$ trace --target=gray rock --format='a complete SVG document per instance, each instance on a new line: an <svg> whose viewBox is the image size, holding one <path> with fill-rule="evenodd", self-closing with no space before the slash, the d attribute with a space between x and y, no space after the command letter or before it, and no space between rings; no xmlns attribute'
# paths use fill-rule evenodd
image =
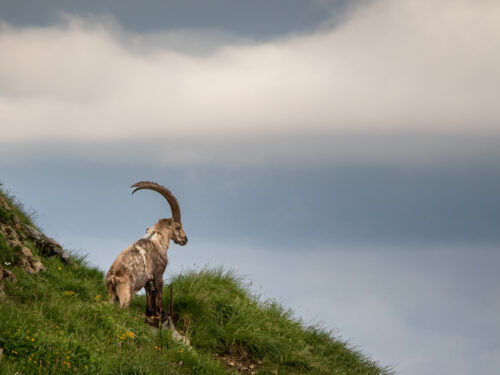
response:
<svg viewBox="0 0 500 375"><path fill-rule="evenodd" d="M51 238L49 238L43 234L35 228L29 225L24 224L24 230L29 239L34 242L35 246L39 249L42 255L49 258L54 256L60 258L64 263L68 264L72 264L71 258L69 256L57 242Z"/></svg>

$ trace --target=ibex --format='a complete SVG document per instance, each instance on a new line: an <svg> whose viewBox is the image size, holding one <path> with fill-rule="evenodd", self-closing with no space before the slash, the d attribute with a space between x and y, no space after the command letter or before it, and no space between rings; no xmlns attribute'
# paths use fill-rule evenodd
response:
<svg viewBox="0 0 500 375"><path fill-rule="evenodd" d="M168 263L167 252L171 238L176 243L183 246L187 243L187 237L182 227L180 207L177 200L168 189L154 182L143 181L132 185L133 190L132 194L141 189L149 189L160 193L169 203L172 213L172 218L162 218L152 227L147 229L146 235L126 248L117 258L110 268L106 276L106 282L110 302L119 302L120 307L129 307L132 296L144 286L147 297L146 317L164 318L162 302L163 275Z"/></svg>

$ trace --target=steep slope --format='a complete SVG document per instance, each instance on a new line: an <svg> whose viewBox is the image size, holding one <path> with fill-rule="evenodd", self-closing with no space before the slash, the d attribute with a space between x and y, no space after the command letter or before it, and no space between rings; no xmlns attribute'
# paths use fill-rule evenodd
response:
<svg viewBox="0 0 500 375"><path fill-rule="evenodd" d="M7 374L200 374L224 374L228 373L271 374L389 374L389 370L380 367L319 327L306 327L288 311L273 301L261 302L234 273L220 269L205 269L176 275L171 281L175 292L175 320L177 329L191 339L192 349L174 340L169 330L155 331L144 323L145 297L135 297L129 310L120 310L114 305L106 304L104 276L101 271L87 264L82 257L70 256L54 241L41 234L21 208L11 197L0 191L0 353L0 374Z"/></svg>

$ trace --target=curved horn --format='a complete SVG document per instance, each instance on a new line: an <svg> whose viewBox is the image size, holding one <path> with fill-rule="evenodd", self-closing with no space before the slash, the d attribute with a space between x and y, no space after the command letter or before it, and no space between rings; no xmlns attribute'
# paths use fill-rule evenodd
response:
<svg viewBox="0 0 500 375"><path fill-rule="evenodd" d="M161 194L168 202L170 206L172 211L173 219L181 224L181 214L179 205L177 200L171 192L170 190L154 182L146 181L140 181L130 186L135 188L132 193L133 195L137 191L143 189L148 189L153 190Z"/></svg>

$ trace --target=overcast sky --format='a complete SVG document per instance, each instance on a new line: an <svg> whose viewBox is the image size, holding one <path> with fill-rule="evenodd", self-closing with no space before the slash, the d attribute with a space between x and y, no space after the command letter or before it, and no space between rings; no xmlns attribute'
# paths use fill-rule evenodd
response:
<svg viewBox="0 0 500 375"><path fill-rule="evenodd" d="M266 298L277 298L308 322L318 321L384 365L392 365L400 374L495 374L500 366L500 209L500 23L500 4L495 0L253 1L146 1L139 6L133 1L0 1L0 181L36 213L38 226L69 248L88 254L90 261L105 271L120 251L137 238L160 217L171 216L162 197L149 191L131 196L129 186L138 180L154 180L170 188L180 201L189 247L171 247L169 273L204 264L225 265L247 275L254 288Z"/></svg>

